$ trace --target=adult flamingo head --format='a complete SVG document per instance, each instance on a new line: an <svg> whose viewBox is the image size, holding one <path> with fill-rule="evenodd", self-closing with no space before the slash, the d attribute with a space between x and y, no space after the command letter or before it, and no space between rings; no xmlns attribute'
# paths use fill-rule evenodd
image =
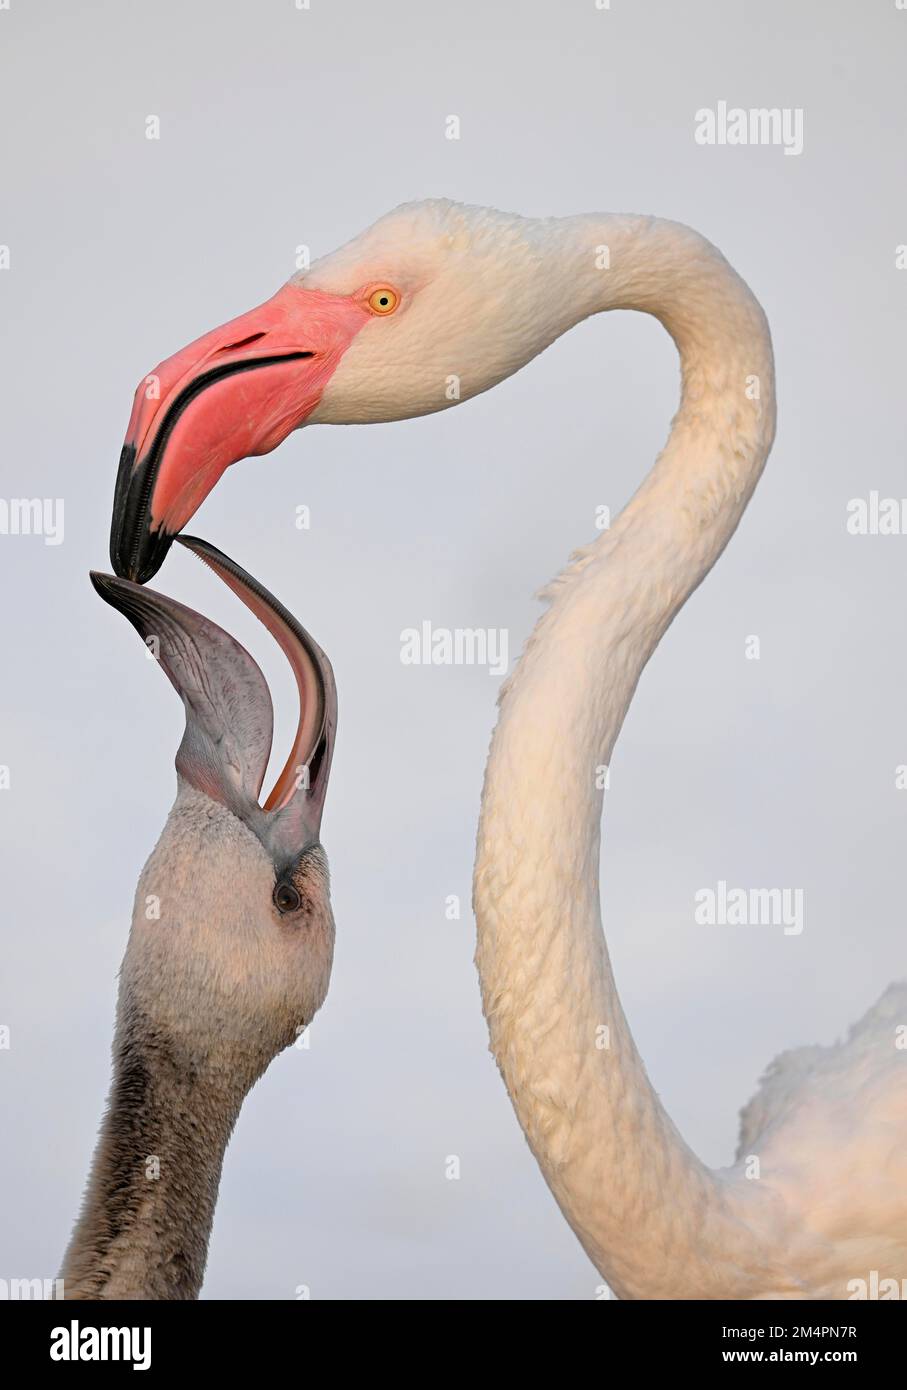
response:
<svg viewBox="0 0 907 1390"><path fill-rule="evenodd" d="M491 387L522 366L562 332L597 307L601 281L594 262L592 219L530 219L439 200L405 205L386 215L367 231L288 282L267 302L193 342L155 368L139 385L121 457L112 519L111 560L117 574L142 583L159 570L170 544L232 462L271 451L296 428L311 423L349 424L393 421L441 410Z"/></svg>

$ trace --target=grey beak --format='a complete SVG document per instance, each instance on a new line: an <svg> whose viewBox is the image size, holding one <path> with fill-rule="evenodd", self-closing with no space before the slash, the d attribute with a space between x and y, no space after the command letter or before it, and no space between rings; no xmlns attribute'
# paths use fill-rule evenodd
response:
<svg viewBox="0 0 907 1390"><path fill-rule="evenodd" d="M277 862L293 856L318 839L333 750L337 713L336 686L328 657L294 618L260 583L215 547L189 536L179 541L205 561L267 627L286 654L295 674L300 703L300 716L293 748L275 787L263 808L258 801L271 747L274 713L267 683L257 663L239 643L216 624L175 600L129 580L93 571L90 578L99 596L126 616L164 670L183 702L187 724L176 758L177 773L198 790L228 807L258 835Z"/></svg>

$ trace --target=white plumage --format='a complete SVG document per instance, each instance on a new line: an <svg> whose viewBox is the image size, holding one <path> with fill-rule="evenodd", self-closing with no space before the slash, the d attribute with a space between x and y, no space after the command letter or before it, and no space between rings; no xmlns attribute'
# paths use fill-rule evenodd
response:
<svg viewBox="0 0 907 1390"><path fill-rule="evenodd" d="M543 593L550 604L504 692L486 773L475 875L477 959L492 1046L520 1122L554 1195L590 1256L621 1297L846 1298L874 1268L892 1280L907 1276L907 1055L900 1044L907 1019L907 985L893 986L838 1046L799 1049L776 1060L743 1115L739 1158L735 1167L711 1173L684 1144L653 1091L622 1011L601 931L598 876L600 800L595 771L608 762L640 673L676 612L709 571L733 533L766 461L774 433L774 379L770 335L757 300L714 247L686 227L649 218L595 216L535 221L449 204L405 206L315 269L316 285L338 291L374 276L397 278L410 293L409 315L394 325L396 344L377 323L350 349L313 420L396 418L437 408L442 372L466 361L466 395L486 389L524 364L579 319L608 308L637 308L660 318L682 354L683 398L667 444L643 485L610 530L580 552ZM598 1047L603 1024L611 1045Z"/></svg>
<svg viewBox="0 0 907 1390"><path fill-rule="evenodd" d="M581 318L613 308L642 310L658 317L678 344L683 396L666 446L625 511L543 591L549 605L505 689L486 771L474 884L478 964L491 1044L520 1122L553 1193L594 1263L619 1296L640 1298L848 1298L873 1269L892 1280L907 1277L907 1050L898 1045L907 1021L907 985L893 986L839 1046L799 1049L776 1060L744 1114L737 1165L714 1172L704 1167L680 1137L650 1084L620 1004L602 933L598 878L601 796L595 774L607 764L641 672L673 617L715 563L735 530L760 475L775 435L774 367L768 324L754 295L713 246L686 226L647 217L595 215L534 220L444 201L400 207L303 277L306 286L343 294L378 279L402 290L404 310L394 320L369 324L348 350L310 420L337 423L403 418L447 407L442 383L455 372L464 400L516 371Z"/></svg>

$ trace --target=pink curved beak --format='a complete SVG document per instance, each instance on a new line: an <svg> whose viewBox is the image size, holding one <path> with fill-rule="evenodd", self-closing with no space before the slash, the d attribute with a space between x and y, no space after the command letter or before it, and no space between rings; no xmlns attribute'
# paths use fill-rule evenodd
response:
<svg viewBox="0 0 907 1390"><path fill-rule="evenodd" d="M119 466L112 517L110 555L116 575L143 583L159 570L174 536L184 527L229 465L243 458L268 453L309 418L351 340L370 317L367 307L351 296L328 294L289 283L263 304L193 342L155 368L138 386Z"/></svg>

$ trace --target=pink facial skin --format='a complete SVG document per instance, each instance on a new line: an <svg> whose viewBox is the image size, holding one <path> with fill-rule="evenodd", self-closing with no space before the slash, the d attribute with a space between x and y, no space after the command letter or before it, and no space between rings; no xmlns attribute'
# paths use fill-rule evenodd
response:
<svg viewBox="0 0 907 1390"><path fill-rule="evenodd" d="M372 315L361 298L307 289L289 283L265 303L201 337L156 367L137 389L123 450L134 450L132 467L117 485L123 496L119 525L126 525L125 498L131 482L137 497L144 478L152 486L142 522L145 532L175 534L182 529L229 465L241 459L270 452L312 413L349 344ZM135 527L138 505L134 496L129 509L130 524ZM201 380L214 370L224 370L224 377L209 382ZM257 364L236 371L244 362ZM291 360L279 360L289 354L298 354ZM128 552L128 537L120 552ZM118 572L129 568L122 560Z"/></svg>

